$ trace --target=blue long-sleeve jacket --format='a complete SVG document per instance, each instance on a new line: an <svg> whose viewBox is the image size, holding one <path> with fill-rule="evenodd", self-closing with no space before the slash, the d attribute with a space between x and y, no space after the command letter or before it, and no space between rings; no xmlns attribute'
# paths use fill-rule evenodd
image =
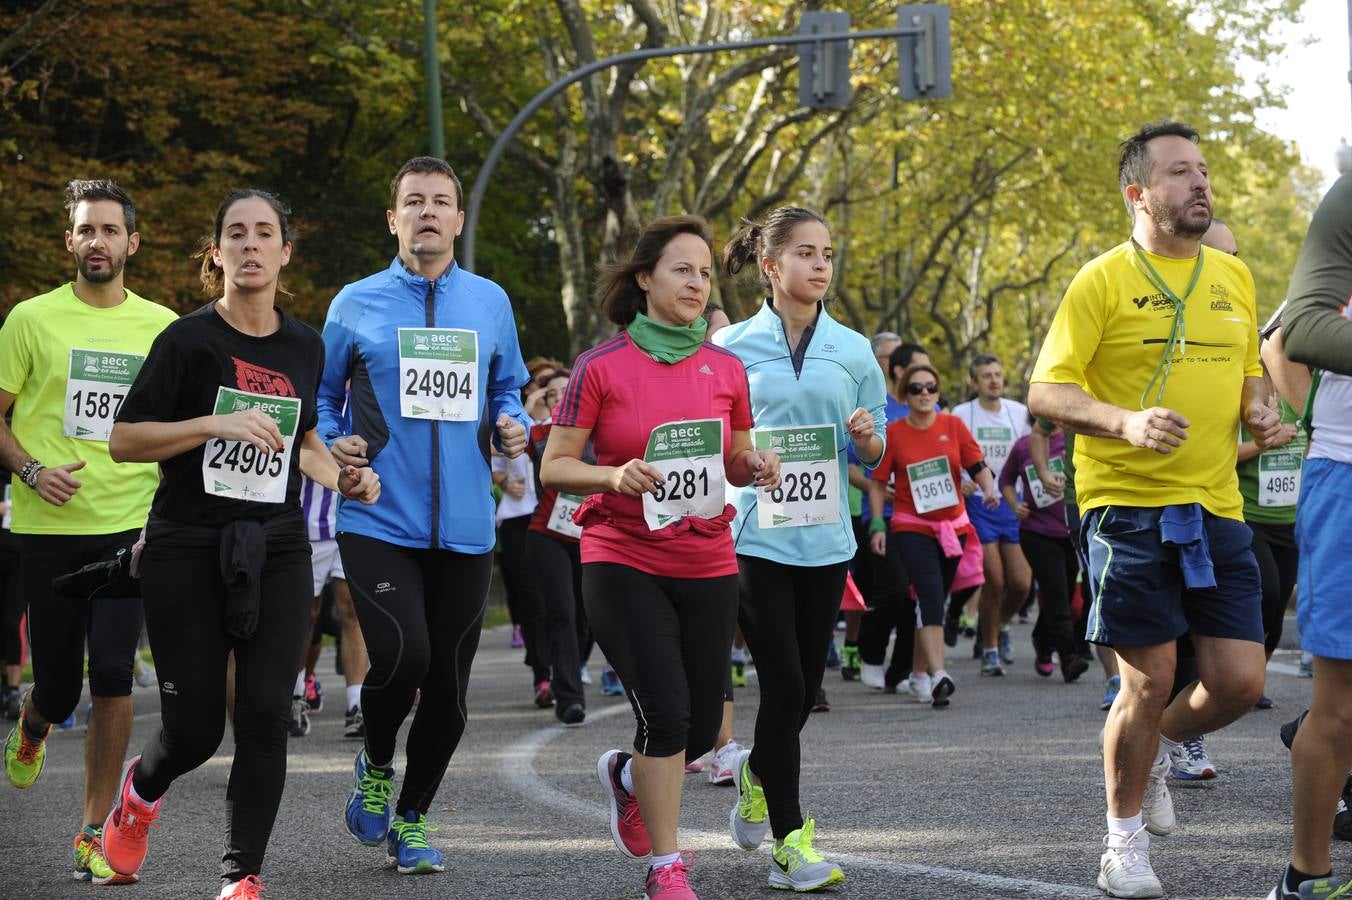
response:
<svg viewBox="0 0 1352 900"><path fill-rule="evenodd" d="M729 488L729 500L737 510L733 531L737 553L795 566L821 566L847 561L854 556L856 545L848 505L847 448L853 446L844 424L856 408L865 408L873 415L875 432L886 441L885 390L882 375L866 338L833 319L823 307L807 342L797 355L789 349L782 321L767 301L753 318L719 330L712 340L740 357L747 371L753 418L757 428L830 424L836 427L837 460L840 492L840 518L835 523L765 530L758 525L757 494L755 487Z"/></svg>
<svg viewBox="0 0 1352 900"><path fill-rule="evenodd" d="M499 286L454 264L433 283L411 271L396 257L388 269L344 287L331 303L323 331L327 359L318 397L318 434L328 443L351 433L366 439L370 464L381 477L382 495L374 506L343 502L338 513L337 531L360 534L403 546L448 549L464 553L488 553L494 546L494 506L490 491L488 441L499 414L504 412L528 428L530 423L521 404L520 390L528 381L509 298ZM437 421L402 417L400 399L406 375L400 368L398 328L460 328L477 332L477 421ZM350 403L344 409L350 379Z"/></svg>

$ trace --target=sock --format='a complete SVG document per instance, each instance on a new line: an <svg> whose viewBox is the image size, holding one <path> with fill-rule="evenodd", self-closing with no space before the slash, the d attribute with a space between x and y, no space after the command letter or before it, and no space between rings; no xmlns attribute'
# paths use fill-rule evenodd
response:
<svg viewBox="0 0 1352 900"><path fill-rule="evenodd" d="M650 868L655 869L671 865L680 860L680 852L660 856L654 854L651 858Z"/></svg>
<svg viewBox="0 0 1352 900"><path fill-rule="evenodd" d="M946 669L940 668L932 676L934 681L936 682L941 679L949 677Z"/></svg>
<svg viewBox="0 0 1352 900"><path fill-rule="evenodd" d="M926 686L930 685L931 681L930 675L927 673L919 672L911 672L910 679L918 686Z"/></svg>
<svg viewBox="0 0 1352 900"><path fill-rule="evenodd" d="M1124 836L1129 836L1140 830L1143 825L1142 813L1138 813L1134 817L1116 818L1110 815L1106 817L1109 833ZM1142 832L1140 839L1148 840L1148 833Z"/></svg>
<svg viewBox="0 0 1352 900"><path fill-rule="evenodd" d="M37 743L45 740L47 736L46 730L40 732L34 731L31 725L31 721L26 709L22 719L23 731L30 741Z"/></svg>
<svg viewBox="0 0 1352 900"><path fill-rule="evenodd" d="M378 764L374 762L367 751L363 749L363 753L367 761L367 768L383 773L393 774L393 759L384 764Z"/></svg>
<svg viewBox="0 0 1352 900"><path fill-rule="evenodd" d="M362 685L360 684L346 686L346 708L360 707Z"/></svg>
<svg viewBox="0 0 1352 900"><path fill-rule="evenodd" d="M1165 737L1161 734L1159 741L1159 748L1154 761L1154 765L1158 765L1168 757L1171 751L1182 746L1182 742L1175 742Z"/></svg>
<svg viewBox="0 0 1352 900"><path fill-rule="evenodd" d="M134 786L134 774L133 778L129 780L128 787L128 792L133 800L139 804L150 807L154 807L158 804L158 800L154 801L150 801L143 798Z"/></svg>
<svg viewBox="0 0 1352 900"><path fill-rule="evenodd" d="M293 697L299 698L305 696L306 689L305 684L305 672L303 668L297 676L293 693Z"/></svg>
<svg viewBox="0 0 1352 900"><path fill-rule="evenodd" d="M849 647L858 647L858 641L856 640L845 639L842 646Z"/></svg>
<svg viewBox="0 0 1352 900"><path fill-rule="evenodd" d="M1299 886L1302 882L1324 878L1331 876L1331 872L1321 875L1306 873L1296 869L1292 864L1288 864L1284 877L1285 890L1292 892L1298 892Z"/></svg>
<svg viewBox="0 0 1352 900"><path fill-rule="evenodd" d="M736 663L744 663L745 659L745 649L734 646L731 650L731 662Z"/></svg>
<svg viewBox="0 0 1352 900"><path fill-rule="evenodd" d="M982 648L984 653L998 653L998 646L986 646Z"/></svg>
<svg viewBox="0 0 1352 900"><path fill-rule="evenodd" d="M632 757L628 757L620 771L620 783L625 792L632 796L635 789L632 774Z"/></svg>

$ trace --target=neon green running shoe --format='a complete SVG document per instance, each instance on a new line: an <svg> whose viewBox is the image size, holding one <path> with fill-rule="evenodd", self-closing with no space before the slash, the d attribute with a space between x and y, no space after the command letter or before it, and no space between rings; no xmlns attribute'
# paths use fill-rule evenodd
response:
<svg viewBox="0 0 1352 900"><path fill-rule="evenodd" d="M845 876L837 865L825 861L812 845L815 829L815 821L808 817L801 828L792 832L781 842L776 842L773 852L773 861L768 880L769 887L800 892L814 891L824 887L845 882Z"/></svg>
<svg viewBox="0 0 1352 900"><path fill-rule="evenodd" d="M140 879L137 874L125 875L114 871L109 865L104 855L102 843L102 828L85 827L74 839L73 855L75 866L73 877L78 880L90 882L96 885L123 884L135 883Z"/></svg>
<svg viewBox="0 0 1352 900"><path fill-rule="evenodd" d="M28 706L26 701L18 722L8 735L5 746L5 770L10 781L16 788L25 789L31 787L37 780L41 773L45 762L45 741L51 730L50 723L46 727L40 740L33 741L26 732L25 725Z"/></svg>
<svg viewBox="0 0 1352 900"><path fill-rule="evenodd" d="M734 782L739 796L730 813L730 831L735 844L745 850L755 850L760 846L769 830L768 810L762 787L754 782L749 766L750 750L742 750L733 763Z"/></svg>

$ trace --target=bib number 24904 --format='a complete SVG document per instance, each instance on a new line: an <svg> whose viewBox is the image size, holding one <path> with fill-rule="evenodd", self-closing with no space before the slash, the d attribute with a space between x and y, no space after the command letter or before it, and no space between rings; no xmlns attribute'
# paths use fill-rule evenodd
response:
<svg viewBox="0 0 1352 900"><path fill-rule="evenodd" d="M477 332L472 330L441 328L398 328L400 372L400 409L402 417L446 421L476 421L479 416L476 383L478 375Z"/></svg>

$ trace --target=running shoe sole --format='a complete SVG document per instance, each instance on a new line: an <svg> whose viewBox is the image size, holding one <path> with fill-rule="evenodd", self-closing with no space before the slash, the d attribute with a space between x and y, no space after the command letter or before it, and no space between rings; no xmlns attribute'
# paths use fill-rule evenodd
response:
<svg viewBox="0 0 1352 900"><path fill-rule="evenodd" d="M815 882L797 883L775 868L771 870L768 882L769 887L780 890L791 890L795 892L803 893L816 891L829 886L842 883L846 880L842 871L838 868L833 869L828 876Z"/></svg>
<svg viewBox="0 0 1352 900"><path fill-rule="evenodd" d="M950 678L945 677L941 679L933 685L931 705L935 708L944 708L949 705L951 696L955 690L955 685Z"/></svg>

